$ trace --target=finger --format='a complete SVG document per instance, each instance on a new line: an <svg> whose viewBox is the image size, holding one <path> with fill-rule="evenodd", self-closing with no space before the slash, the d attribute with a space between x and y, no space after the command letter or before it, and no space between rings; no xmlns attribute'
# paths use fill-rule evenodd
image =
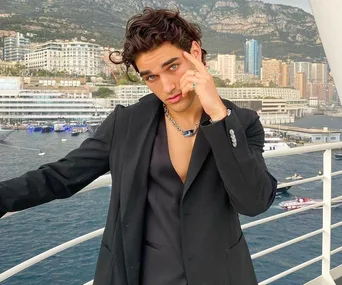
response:
<svg viewBox="0 0 342 285"><path fill-rule="evenodd" d="M195 67L199 72L207 72L207 70L203 63L196 58L192 55L189 53L185 51L183 53L184 57L190 61Z"/></svg>
<svg viewBox="0 0 342 285"><path fill-rule="evenodd" d="M181 90L182 90L182 97L186 97L187 96L189 92L193 91L192 83L190 86L190 84L186 84Z"/></svg>
<svg viewBox="0 0 342 285"><path fill-rule="evenodd" d="M190 84L195 83L198 85L202 81L201 78L196 77L196 76L189 75L185 77L180 85L181 88L185 86L190 83Z"/></svg>
<svg viewBox="0 0 342 285"><path fill-rule="evenodd" d="M183 75L180 80L180 84L182 84L186 78L191 77L198 75L198 71L196 70L190 69L186 71Z"/></svg>
<svg viewBox="0 0 342 285"><path fill-rule="evenodd" d="M201 80L197 78L195 78L191 81L184 82L182 86L181 87L183 97L185 97L189 92L194 91L195 91L196 88L198 88L201 82Z"/></svg>
<svg viewBox="0 0 342 285"><path fill-rule="evenodd" d="M184 84L184 82L188 81L192 82L195 78L205 80L207 75L205 73L204 75L200 73L196 70L189 70L185 72L185 73L180 80L180 85Z"/></svg>

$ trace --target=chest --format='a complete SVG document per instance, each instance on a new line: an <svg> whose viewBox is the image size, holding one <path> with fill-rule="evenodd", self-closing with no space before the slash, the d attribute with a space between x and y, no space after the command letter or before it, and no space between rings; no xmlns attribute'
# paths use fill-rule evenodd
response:
<svg viewBox="0 0 342 285"><path fill-rule="evenodd" d="M171 162L173 167L179 176L183 183L185 182L189 166L194 145L195 141L196 135L189 137L185 137L172 125L167 123L166 126L167 138L168 150Z"/></svg>

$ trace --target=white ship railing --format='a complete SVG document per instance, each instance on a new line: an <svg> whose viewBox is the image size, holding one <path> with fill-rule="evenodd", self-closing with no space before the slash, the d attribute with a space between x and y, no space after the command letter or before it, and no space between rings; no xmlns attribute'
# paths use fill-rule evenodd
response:
<svg viewBox="0 0 342 285"><path fill-rule="evenodd" d="M331 274L330 260L332 255L342 251L342 246L331 251L331 230L342 225L342 221L331 225L331 208L332 202L342 201L342 196L336 197L332 199L331 186L332 176L342 175L342 171L331 172L332 156L332 149L338 149L342 148L342 142L336 143L329 143L300 147L289 149L269 151L264 153L264 158L270 158L315 152L320 151L324 151L323 156L323 175L318 176L286 183L279 184L278 188L287 186L291 186L321 180L323 181L323 201L317 204L275 215L261 219L242 225L243 230L273 221L309 210L314 208L323 207L323 227L319 229L298 237L256 253L251 255L252 259L256 259L283 248L307 239L317 235L322 234L322 254L314 258L271 277L259 283L261 285L268 284L319 261L322 261L321 274L321 284L335 284ZM93 238L103 235L104 228L102 228L69 241L42 253L17 265L0 274L0 282L1 282L33 265L45 259L69 248ZM109 174L102 176L86 187L81 191L87 191L101 187L111 185L111 179ZM83 285L91 285L94 281L89 281Z"/></svg>

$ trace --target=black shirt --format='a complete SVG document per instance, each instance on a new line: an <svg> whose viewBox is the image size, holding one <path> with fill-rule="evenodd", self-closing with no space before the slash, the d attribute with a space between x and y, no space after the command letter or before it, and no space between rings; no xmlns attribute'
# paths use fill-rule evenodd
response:
<svg viewBox="0 0 342 285"><path fill-rule="evenodd" d="M179 176L173 167L169 155L166 130L165 121L165 117L161 116L152 152L149 173L149 188L147 196L145 218L143 242L141 266L141 276L140 285L186 285L187 283L185 276L182 257L180 223L180 203L184 186Z"/></svg>

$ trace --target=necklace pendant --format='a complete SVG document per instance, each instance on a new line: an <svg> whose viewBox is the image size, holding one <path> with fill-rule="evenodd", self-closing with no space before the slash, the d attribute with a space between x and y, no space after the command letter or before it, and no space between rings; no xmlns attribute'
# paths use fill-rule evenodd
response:
<svg viewBox="0 0 342 285"><path fill-rule="evenodd" d="M191 129L189 130L187 130L183 131L183 136L186 137L190 137L194 135L195 135L197 130Z"/></svg>

